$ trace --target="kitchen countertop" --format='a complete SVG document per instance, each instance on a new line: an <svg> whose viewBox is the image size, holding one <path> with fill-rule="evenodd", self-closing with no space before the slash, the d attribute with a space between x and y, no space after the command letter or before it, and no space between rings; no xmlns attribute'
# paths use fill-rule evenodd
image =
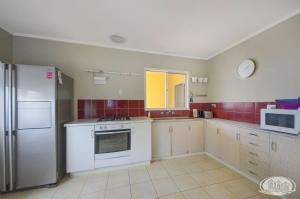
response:
<svg viewBox="0 0 300 199"><path fill-rule="evenodd" d="M259 124L248 123L246 122L241 122L228 120L222 119L214 118L212 119L208 119L214 121L226 123L231 125L244 128L251 129L266 133L279 135L288 137L293 138L295 138L300 139L300 137L299 135L295 135L279 132L269 130L261 129Z"/></svg>
<svg viewBox="0 0 300 199"><path fill-rule="evenodd" d="M110 121L100 122L96 121L99 119L81 119L73 121L64 125L65 127L78 126L86 126L100 124L116 124L116 123L120 124L129 123L150 122L169 122L188 121L207 120L211 120L219 122L222 122L231 125L244 128L251 129L266 133L273 134L290 137L291 138L295 138L300 139L300 135L295 135L283 133L278 132L269 130L262 129L261 130L260 125L251 123L228 120L215 118L209 119L200 118L186 117L180 117L158 118L138 117L130 117L130 120L124 121Z"/></svg>
<svg viewBox="0 0 300 199"><path fill-rule="evenodd" d="M162 122L166 121L171 122L186 121L188 120L191 121L191 120L193 121L198 120L202 120L205 118L201 118L187 117L163 117L161 118L150 118L154 121L152 122Z"/></svg>
<svg viewBox="0 0 300 199"><path fill-rule="evenodd" d="M152 119L151 119L147 117L130 117L130 120L120 121L104 121L98 122L97 120L99 119L83 119L75 120L64 125L65 127L78 126L85 126L101 124L114 124L119 123L117 124L132 123L148 122L152 122Z"/></svg>

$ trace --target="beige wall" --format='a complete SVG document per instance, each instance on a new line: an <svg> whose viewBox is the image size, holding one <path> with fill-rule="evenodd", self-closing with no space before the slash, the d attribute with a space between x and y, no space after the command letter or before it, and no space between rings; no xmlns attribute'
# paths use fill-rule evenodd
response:
<svg viewBox="0 0 300 199"><path fill-rule="evenodd" d="M98 47L43 40L19 37L14 37L14 57L15 63L42 65L51 65L58 66L64 72L74 78L75 82L75 99L85 98L100 99L144 99L144 81L143 77L113 76L111 75L106 85L94 85L92 75L83 71L86 68L98 68L107 71L132 72L144 74L144 67L168 68L189 71L191 75L206 75L206 62L201 60L173 57L171 56L157 55L135 52ZM196 94L201 94L206 93L206 86L196 84L190 84L190 90ZM205 101L205 97L197 100L200 101Z"/></svg>
<svg viewBox="0 0 300 199"><path fill-rule="evenodd" d="M110 76L107 85L94 85L92 81L92 75L88 73L83 72L83 68L98 68L107 71L130 72L143 73L145 67L170 68L180 70L188 70L191 75L209 75L209 81L208 86L190 84L191 91L197 94L203 94L208 93L208 98L202 98L195 100L200 102L243 101L272 101L279 98L292 98L300 96L300 14L292 18L213 58L208 61L149 54L82 45L18 37L14 37L14 59L15 63L33 64L42 65L54 65L60 68L75 79L75 99L82 98L107 99L144 99L144 78L130 77ZM251 58L255 60L257 64L257 69L255 74L248 79L242 80L236 77L235 73L236 67L246 58Z"/></svg>
<svg viewBox="0 0 300 199"><path fill-rule="evenodd" d="M272 101L281 98L294 98L300 96L300 14L286 21L227 51L209 60L208 67L208 71L210 79L208 86L208 100L213 102L226 101ZM247 80L239 80L235 75L236 67L246 58L251 58L255 60L257 64L257 69L255 74Z"/></svg>
<svg viewBox="0 0 300 199"><path fill-rule="evenodd" d="M1 62L10 63L14 60L12 58L13 56L13 49L12 51L13 45L13 36L11 34L0 28L0 60Z"/></svg>

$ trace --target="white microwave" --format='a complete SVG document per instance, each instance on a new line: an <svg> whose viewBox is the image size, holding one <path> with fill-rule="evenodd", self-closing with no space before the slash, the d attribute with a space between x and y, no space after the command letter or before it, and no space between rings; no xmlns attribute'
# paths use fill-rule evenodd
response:
<svg viewBox="0 0 300 199"><path fill-rule="evenodd" d="M261 109L261 120L260 124L262 129L271 130L286 133L297 135L300 133L300 110L296 110L278 109Z"/></svg>

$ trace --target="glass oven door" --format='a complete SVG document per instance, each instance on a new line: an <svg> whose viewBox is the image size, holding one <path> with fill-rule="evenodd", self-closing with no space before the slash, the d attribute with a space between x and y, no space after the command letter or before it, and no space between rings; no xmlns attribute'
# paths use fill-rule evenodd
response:
<svg viewBox="0 0 300 199"><path fill-rule="evenodd" d="M120 130L115 130L96 132L95 135L95 158L98 159L103 159L120 157L129 156L129 153L131 149L131 129L124 129Z"/></svg>

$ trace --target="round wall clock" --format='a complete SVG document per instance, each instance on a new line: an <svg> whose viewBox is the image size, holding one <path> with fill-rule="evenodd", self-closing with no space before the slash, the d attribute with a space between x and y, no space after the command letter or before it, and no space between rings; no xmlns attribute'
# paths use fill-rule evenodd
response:
<svg viewBox="0 0 300 199"><path fill-rule="evenodd" d="M254 61L250 59L247 59L245 60L239 65L237 69L237 73L240 78L245 79L251 76L255 71L255 63Z"/></svg>

